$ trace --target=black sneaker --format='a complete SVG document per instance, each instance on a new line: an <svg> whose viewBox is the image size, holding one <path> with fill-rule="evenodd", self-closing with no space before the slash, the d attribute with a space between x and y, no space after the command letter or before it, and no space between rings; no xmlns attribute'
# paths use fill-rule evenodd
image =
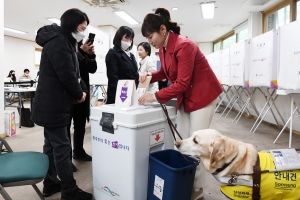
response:
<svg viewBox="0 0 300 200"><path fill-rule="evenodd" d="M61 200L93 200L93 195L89 193L85 192L78 188L76 190L70 193L62 193L61 198Z"/></svg>
<svg viewBox="0 0 300 200"><path fill-rule="evenodd" d="M43 188L43 192L42 192L44 197L49 197L56 193L61 192L61 182L59 181L58 183L52 186L44 186Z"/></svg>
<svg viewBox="0 0 300 200"><path fill-rule="evenodd" d="M81 156L80 156L73 154L73 158L76 160L87 161L92 161L92 157L89 155L85 153L86 154L84 154Z"/></svg>

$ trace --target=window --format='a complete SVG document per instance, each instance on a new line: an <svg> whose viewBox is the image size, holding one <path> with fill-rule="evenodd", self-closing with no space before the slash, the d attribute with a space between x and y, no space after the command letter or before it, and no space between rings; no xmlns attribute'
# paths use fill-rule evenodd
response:
<svg viewBox="0 0 300 200"><path fill-rule="evenodd" d="M266 21L266 32L271 30L276 29L286 24L290 23L291 19L290 18L290 5L288 5L271 14L267 16Z"/></svg>
<svg viewBox="0 0 300 200"><path fill-rule="evenodd" d="M41 48L35 48L35 67L39 67L40 65L41 56L42 50Z"/></svg>
<svg viewBox="0 0 300 200"><path fill-rule="evenodd" d="M223 49L224 49L230 45L234 43L236 43L236 35L235 34L233 35L232 36L228 38L223 41Z"/></svg>
<svg viewBox="0 0 300 200"><path fill-rule="evenodd" d="M232 30L214 41L213 42L213 47L214 47L213 51L215 52L217 51L225 48L229 45L236 42L235 37L236 39L236 35L234 34L234 30ZM224 46L225 45L227 46Z"/></svg>
<svg viewBox="0 0 300 200"><path fill-rule="evenodd" d="M219 42L214 44L214 52L221 50L221 41Z"/></svg>
<svg viewBox="0 0 300 200"><path fill-rule="evenodd" d="M246 28L244 29L239 32L238 31L237 38L237 42L241 41L248 38L248 28Z"/></svg>
<svg viewBox="0 0 300 200"><path fill-rule="evenodd" d="M298 1L296 5L296 20L300 20L300 1Z"/></svg>
<svg viewBox="0 0 300 200"><path fill-rule="evenodd" d="M266 32L271 30L276 29L286 24L288 24L296 20L300 20L300 0L282 0L281 2L275 5L269 9L265 11L261 12L263 13L263 32Z"/></svg>

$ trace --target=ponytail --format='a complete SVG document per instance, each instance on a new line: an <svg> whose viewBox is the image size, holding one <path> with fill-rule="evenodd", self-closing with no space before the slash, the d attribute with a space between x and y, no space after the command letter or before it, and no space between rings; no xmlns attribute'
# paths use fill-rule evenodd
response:
<svg viewBox="0 0 300 200"><path fill-rule="evenodd" d="M164 8L157 8L155 14L151 13L147 15L144 19L142 26L142 33L144 37L146 37L152 33L157 32L159 32L160 28L160 27L163 23L166 27L167 31L172 31L176 34L180 34L180 28L177 24L177 23L172 21L170 17L170 14L168 10Z"/></svg>
<svg viewBox="0 0 300 200"><path fill-rule="evenodd" d="M165 20L166 24L165 24L167 28L168 32L170 30L177 34L180 34L180 26L177 25L177 23L172 21L170 15L169 11L167 9L163 8L157 8L155 12L155 14L157 14L161 16Z"/></svg>

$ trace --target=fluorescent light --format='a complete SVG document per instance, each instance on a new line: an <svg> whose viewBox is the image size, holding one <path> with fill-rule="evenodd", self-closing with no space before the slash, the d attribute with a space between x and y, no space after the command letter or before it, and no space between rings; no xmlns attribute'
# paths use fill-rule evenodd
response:
<svg viewBox="0 0 300 200"><path fill-rule="evenodd" d="M128 12L122 11L115 11L114 13L118 15L119 17L126 21L130 24L132 25L139 24L139 22L138 22L127 13Z"/></svg>
<svg viewBox="0 0 300 200"><path fill-rule="evenodd" d="M176 11L176 10L180 9L177 7L173 7L172 10Z"/></svg>
<svg viewBox="0 0 300 200"><path fill-rule="evenodd" d="M55 18L48 18L46 19L59 25L61 24L59 23L61 23L59 19Z"/></svg>
<svg viewBox="0 0 300 200"><path fill-rule="evenodd" d="M27 32L22 31L18 30L5 27L4 26L4 30L17 33L22 34L27 34Z"/></svg>
<svg viewBox="0 0 300 200"><path fill-rule="evenodd" d="M201 8L202 14L203 19L210 19L214 18L215 2L208 2L206 3L202 3L200 4Z"/></svg>

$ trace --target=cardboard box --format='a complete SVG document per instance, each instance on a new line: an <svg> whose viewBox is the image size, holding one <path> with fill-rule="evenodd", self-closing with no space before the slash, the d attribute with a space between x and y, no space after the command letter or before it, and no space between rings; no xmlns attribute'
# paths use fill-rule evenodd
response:
<svg viewBox="0 0 300 200"><path fill-rule="evenodd" d="M15 117L15 111L6 110L4 111L5 117L5 132L7 136L11 137L16 135L16 127L15 120L16 122Z"/></svg>

